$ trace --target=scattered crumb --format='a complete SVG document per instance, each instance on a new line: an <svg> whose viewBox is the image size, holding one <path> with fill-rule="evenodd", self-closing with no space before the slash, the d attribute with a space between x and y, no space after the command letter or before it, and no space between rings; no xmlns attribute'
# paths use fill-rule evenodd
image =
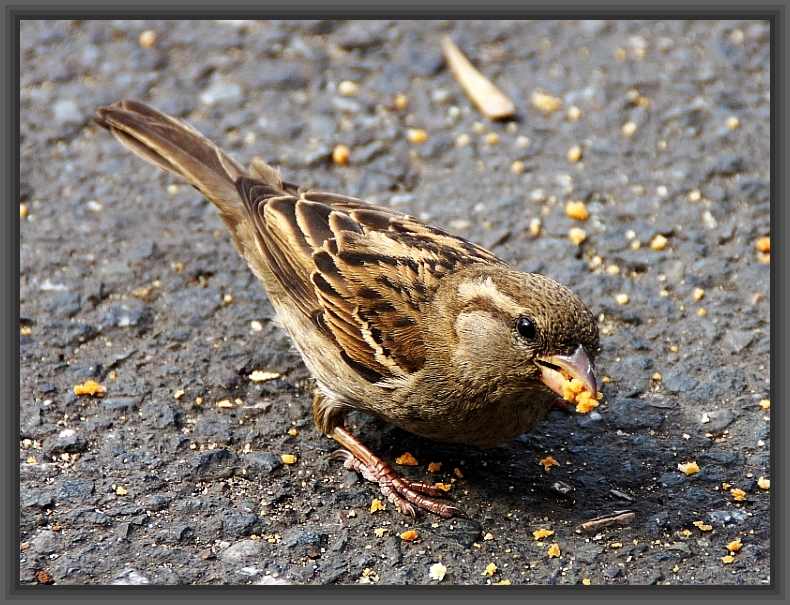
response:
<svg viewBox="0 0 790 605"><path fill-rule="evenodd" d="M343 96L353 96L358 93L359 87L355 82L348 80L342 80L338 85L337 89L339 94Z"/></svg>
<svg viewBox="0 0 790 605"><path fill-rule="evenodd" d="M395 459L396 464L403 466L414 466L418 465L418 461L414 457L413 455L406 451L404 454Z"/></svg>
<svg viewBox="0 0 790 605"><path fill-rule="evenodd" d="M581 228L577 227L571 227L568 232L568 237L570 241L574 244L578 246L582 244L587 238L587 234L585 230Z"/></svg>
<svg viewBox="0 0 790 605"><path fill-rule="evenodd" d="M511 585L511 584L510 580L506 579L504 579L498 582L495 582L491 585L500 585L507 586Z"/></svg>
<svg viewBox="0 0 790 605"><path fill-rule="evenodd" d="M437 472L441 469L442 463L440 462L432 462L428 464L427 470L430 472Z"/></svg>
<svg viewBox="0 0 790 605"><path fill-rule="evenodd" d="M127 494L128 490L122 486L116 486L114 489L116 494L119 495L123 496Z"/></svg>
<svg viewBox="0 0 790 605"><path fill-rule="evenodd" d="M539 540L549 536L554 535L554 530L545 529L541 528L533 531L533 535L535 540Z"/></svg>
<svg viewBox="0 0 790 605"><path fill-rule="evenodd" d="M726 118L725 123L726 127L731 130L734 130L740 127L740 123L739 119L735 116L730 116Z"/></svg>
<svg viewBox="0 0 790 605"><path fill-rule="evenodd" d="M700 288L695 288L692 294L693 297L695 301L699 301L703 298L705 293L704 289Z"/></svg>
<svg viewBox="0 0 790 605"><path fill-rule="evenodd" d="M628 121L621 126L621 134L625 137L630 137L636 132L637 128L637 124L632 121Z"/></svg>
<svg viewBox="0 0 790 605"><path fill-rule="evenodd" d="M582 149L577 145L570 148L566 154L566 159L570 162L574 163L579 162L582 156Z"/></svg>
<svg viewBox="0 0 790 605"><path fill-rule="evenodd" d="M727 555L721 558L722 562L726 564L730 564L734 562L735 558L731 555Z"/></svg>
<svg viewBox="0 0 790 605"><path fill-rule="evenodd" d="M620 267L615 264L611 264L606 267L606 270L607 274L612 275L619 275L621 271Z"/></svg>
<svg viewBox="0 0 790 605"><path fill-rule="evenodd" d="M76 385L73 388L75 395L88 395L102 397L106 392L106 388L93 380L89 380L84 383Z"/></svg>
<svg viewBox="0 0 790 605"><path fill-rule="evenodd" d="M540 235L542 227L542 222L540 218L531 218L528 229L531 234L536 237Z"/></svg>
<svg viewBox="0 0 790 605"><path fill-rule="evenodd" d="M693 462L681 463L678 464L678 470L688 476L698 473L700 469L697 463L692 461Z"/></svg>
<svg viewBox="0 0 790 605"><path fill-rule="evenodd" d="M151 30L144 30L140 35L138 39L139 45L143 48L150 48L154 46L157 40L157 37L155 32Z"/></svg>
<svg viewBox="0 0 790 605"><path fill-rule="evenodd" d="M582 584L586 586L592 585L591 584L591 580L588 578L583 578L582 580Z"/></svg>
<svg viewBox="0 0 790 605"><path fill-rule="evenodd" d="M620 305L624 305L628 304L629 300L629 296L625 293L618 293L615 298L616 302Z"/></svg>
<svg viewBox="0 0 790 605"><path fill-rule="evenodd" d="M296 436L298 435L298 431L295 427L291 427L287 432L288 434L292 436Z"/></svg>
<svg viewBox="0 0 790 605"><path fill-rule="evenodd" d="M397 93L393 98L393 108L399 111L402 111L407 109L409 105L409 101L406 95L402 93Z"/></svg>
<svg viewBox="0 0 790 605"><path fill-rule="evenodd" d="M726 547L731 553L736 552L737 552L742 548L742 544L740 538L737 538L726 545Z"/></svg>
<svg viewBox="0 0 790 605"><path fill-rule="evenodd" d="M500 138L498 134L494 132L489 132L485 137L485 142L490 146L495 145L499 143Z"/></svg>
<svg viewBox="0 0 790 605"><path fill-rule="evenodd" d="M277 372L256 370L250 374L249 379L253 382L262 382L274 380L280 378L281 374Z"/></svg>
<svg viewBox="0 0 790 605"><path fill-rule="evenodd" d="M464 475L462 473L460 469L456 468L454 468L454 473L458 479L463 478Z"/></svg>
<svg viewBox="0 0 790 605"><path fill-rule="evenodd" d="M769 490L770 488L770 480L765 478L761 476L758 480L757 482L757 486L761 489L765 490Z"/></svg>
<svg viewBox="0 0 790 605"><path fill-rule="evenodd" d="M492 562L487 565L482 575L489 576L493 576L497 571L497 565Z"/></svg>
<svg viewBox="0 0 790 605"><path fill-rule="evenodd" d="M539 464L543 466L546 473L549 473L552 466L559 466L559 462L558 462L551 456L547 456L539 461Z"/></svg>
<svg viewBox="0 0 790 605"><path fill-rule="evenodd" d="M687 198L690 203L698 203L701 199L701 193L698 189L694 189L687 194Z"/></svg>
<svg viewBox="0 0 790 605"><path fill-rule="evenodd" d="M415 530L408 530L400 534L400 538L405 541L412 542L416 540L419 536Z"/></svg>
<svg viewBox="0 0 790 605"><path fill-rule="evenodd" d="M561 98L552 96L542 92L540 89L536 89L531 95L530 99L533 106L545 115L550 115L561 109L564 101Z"/></svg>
<svg viewBox="0 0 790 605"><path fill-rule="evenodd" d="M746 494L744 490L737 488L733 488L729 491L733 497L734 501L746 501Z"/></svg>
<svg viewBox="0 0 790 605"><path fill-rule="evenodd" d="M656 234L651 240L649 244L649 247L654 250L663 250L667 247L668 240L666 237L660 234Z"/></svg>
<svg viewBox="0 0 790 605"><path fill-rule="evenodd" d="M699 308L701 309L698 309L697 313L699 317L706 317L707 315L707 310L703 308Z"/></svg>
<svg viewBox="0 0 790 605"><path fill-rule="evenodd" d="M296 463L297 461L297 457L291 454L282 454L281 457L283 463L287 465L292 465Z"/></svg>
<svg viewBox="0 0 790 605"><path fill-rule="evenodd" d="M655 372L652 376L652 380L655 381L660 381L662 380L662 376L659 372Z"/></svg>
<svg viewBox="0 0 790 605"><path fill-rule="evenodd" d="M29 213L29 209L26 203L20 203L20 219L23 219L27 217Z"/></svg>
<svg viewBox="0 0 790 605"><path fill-rule="evenodd" d="M515 174L519 174L523 172L525 167L523 162L519 160L517 160L512 163L510 168L511 172Z"/></svg>
<svg viewBox="0 0 790 605"><path fill-rule="evenodd" d="M230 409L234 407L233 403L228 399L224 399L222 400L221 400L216 403L216 407L222 409Z"/></svg>
<svg viewBox="0 0 790 605"><path fill-rule="evenodd" d="M586 204L581 200L573 200L567 202L565 206L565 211L567 216L575 220L583 222L589 218L589 212L586 207Z"/></svg>
<svg viewBox="0 0 790 605"><path fill-rule="evenodd" d="M770 409L770 400L768 399L763 399L757 404L763 409Z"/></svg>
<svg viewBox="0 0 790 605"><path fill-rule="evenodd" d="M566 116L569 121L574 122L579 120L581 116L581 110L577 106L573 105L568 108Z"/></svg>
<svg viewBox="0 0 790 605"><path fill-rule="evenodd" d="M379 527L374 530L374 534L379 538L383 537L386 532L389 531L388 528L383 527Z"/></svg>
<svg viewBox="0 0 790 605"><path fill-rule="evenodd" d="M350 151L349 147L343 144L339 144L334 147L332 154L332 160L334 164L340 166L345 165L349 162Z"/></svg>
<svg viewBox="0 0 790 605"><path fill-rule="evenodd" d="M441 581L446 575L447 569L442 563L435 563L429 567L429 575L430 579Z"/></svg>
<svg viewBox="0 0 790 605"><path fill-rule="evenodd" d="M376 498L372 502L370 508L370 512L373 513L380 511L386 510L386 504Z"/></svg>
<svg viewBox="0 0 790 605"><path fill-rule="evenodd" d="M556 558L560 557L561 552L559 547L557 543L554 543L550 545L550 546L547 553L548 554L548 558Z"/></svg>
<svg viewBox="0 0 790 605"><path fill-rule="evenodd" d="M414 144L419 144L424 143L428 138L427 130L414 128L408 129L406 134L408 141Z"/></svg>
<svg viewBox="0 0 790 605"><path fill-rule="evenodd" d="M451 490L452 486L451 484L441 483L438 482L434 484L435 487L445 492L449 492Z"/></svg>
<svg viewBox="0 0 790 605"><path fill-rule="evenodd" d="M493 535L489 532L490 533L486 533L483 538L485 541L489 541L494 539Z"/></svg>
<svg viewBox="0 0 790 605"><path fill-rule="evenodd" d="M695 521L694 520L693 525L699 529L704 532L711 531L713 529L711 525L706 524L702 521Z"/></svg>
<svg viewBox="0 0 790 605"><path fill-rule="evenodd" d="M755 243L755 246L758 252L765 254L770 253L770 236L765 236L757 239Z"/></svg>

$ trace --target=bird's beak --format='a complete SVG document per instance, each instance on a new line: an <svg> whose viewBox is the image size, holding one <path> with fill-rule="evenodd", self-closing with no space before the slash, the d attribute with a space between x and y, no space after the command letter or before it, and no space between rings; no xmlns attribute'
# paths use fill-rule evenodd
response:
<svg viewBox="0 0 790 605"><path fill-rule="evenodd" d="M570 355L556 355L537 359L536 364L541 368L541 378L542 382L561 397L565 397L563 387L568 380L561 370L573 379L577 380L594 395L598 394L598 389L593 361L590 355L583 345L579 345Z"/></svg>

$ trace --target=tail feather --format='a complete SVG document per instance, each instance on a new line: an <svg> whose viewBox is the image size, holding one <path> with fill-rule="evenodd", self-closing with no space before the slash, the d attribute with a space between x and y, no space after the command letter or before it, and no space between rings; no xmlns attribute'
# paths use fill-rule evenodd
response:
<svg viewBox="0 0 790 605"><path fill-rule="evenodd" d="M236 187L237 179L249 174L243 167L186 122L164 114L142 103L131 100L125 100L113 105L100 108L96 120L99 125L109 130L125 146L139 156L166 171L185 180L199 191L217 207L223 219L234 234L239 223L246 220L246 212ZM279 171L264 164L253 168L256 175L277 188L282 188Z"/></svg>

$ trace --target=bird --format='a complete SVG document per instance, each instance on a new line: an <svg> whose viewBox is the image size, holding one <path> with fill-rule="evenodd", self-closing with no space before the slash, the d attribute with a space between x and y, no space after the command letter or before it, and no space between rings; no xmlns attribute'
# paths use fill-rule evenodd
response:
<svg viewBox="0 0 790 605"><path fill-rule="evenodd" d="M215 206L239 253L264 286L281 326L289 335L316 383L311 415L319 431L334 438L343 448L332 454L342 458L345 466L378 485L381 493L403 513L415 517L419 508L446 518L466 513L446 500L444 492L433 485L401 476L345 426L349 412L360 411L430 440L488 448L503 444L531 430L546 414L572 379L592 394L599 394L594 358L600 347L596 317L580 298L567 287L544 275L518 271L484 247L403 213L343 195L298 186L282 179L280 170L255 157L247 169L185 121L131 99L98 108L95 122L138 156L192 185Z"/></svg>

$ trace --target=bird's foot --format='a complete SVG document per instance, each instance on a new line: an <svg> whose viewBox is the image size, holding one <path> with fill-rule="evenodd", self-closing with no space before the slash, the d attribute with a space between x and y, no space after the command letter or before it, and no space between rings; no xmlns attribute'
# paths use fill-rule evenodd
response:
<svg viewBox="0 0 790 605"><path fill-rule="evenodd" d="M466 516L461 509L449 504L432 499L445 496L443 491L432 485L422 482L409 480L397 474L391 466L377 456L352 434L342 427L336 427L330 435L347 448L333 453L331 457L342 457L346 468L360 473L365 479L379 484L382 494L402 512L416 518L416 507L424 509L446 518L454 516Z"/></svg>

